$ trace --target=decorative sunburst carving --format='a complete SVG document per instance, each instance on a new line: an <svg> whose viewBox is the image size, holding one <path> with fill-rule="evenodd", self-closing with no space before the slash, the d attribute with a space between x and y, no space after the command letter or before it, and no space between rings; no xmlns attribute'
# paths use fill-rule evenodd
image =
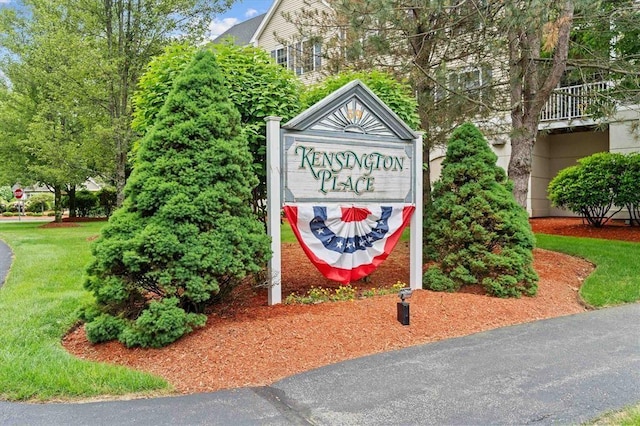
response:
<svg viewBox="0 0 640 426"><path fill-rule="evenodd" d="M393 134L387 126L383 123L362 104L355 97L347 102L310 128L314 130L333 131L341 131L386 136L393 136Z"/></svg>

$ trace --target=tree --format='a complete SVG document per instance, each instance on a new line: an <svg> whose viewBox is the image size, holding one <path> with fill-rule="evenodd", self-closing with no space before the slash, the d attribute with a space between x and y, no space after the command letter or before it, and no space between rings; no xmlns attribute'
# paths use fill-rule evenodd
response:
<svg viewBox="0 0 640 426"><path fill-rule="evenodd" d="M411 94L411 87L398 81L390 74L375 70L365 72L347 71L339 74L327 77L321 82L315 85L309 87L302 93L302 103L306 109L341 87L356 79L363 81L377 96L409 126L416 131L420 126L420 120L417 113L417 103L415 99Z"/></svg>
<svg viewBox="0 0 640 426"><path fill-rule="evenodd" d="M457 2L422 0L399 1L376 0L339 0L330 2L330 8L322 11L304 8L300 12L288 14L287 18L296 25L298 33L290 40L282 40L283 44L293 45L300 40L323 40L323 73L334 74L350 70L363 70L367 72L373 69L388 71L398 79L409 83L417 100L420 123L420 130L424 132L423 159L428 167L432 148L444 145L451 131L457 126L472 118L481 124L488 115L501 110L493 107L494 85L490 78L490 66L495 60L491 58L495 45L483 37L487 30L483 23L495 10L491 3L475 0ZM429 172L423 174L424 200L427 211L431 198L431 185ZM495 131L494 125L487 130ZM467 73L473 68L473 75Z"/></svg>
<svg viewBox="0 0 640 426"><path fill-rule="evenodd" d="M417 97L425 142L424 159L428 162L430 150L445 141L452 129L464 121L473 120L488 136L510 134L511 154L508 170L518 202L526 207L533 148L538 131L540 112L563 76L568 63L585 78L595 72L622 80L608 93L591 93L588 103L598 108L600 117L609 116L621 98L638 100L639 75L636 59L640 46L637 40L637 22L640 15L637 3L632 0L598 2L578 0L521 2L487 1L428 1L341 0L331 2L331 8L323 11L308 10L288 16L299 28L294 39L327 41L323 46L327 73L334 73L345 67L360 69L387 69L410 80ZM429 199L429 174L425 174L425 200ZM572 33L574 17L578 24L577 30ZM574 57L568 57L573 42Z"/></svg>
<svg viewBox="0 0 640 426"><path fill-rule="evenodd" d="M129 346L163 346L205 322L204 308L224 298L247 274L256 273L265 265L270 253L269 239L250 209L251 190L258 182L251 169L252 159L240 127L240 114L230 101L223 76L212 53L199 52L193 61L177 79L152 128L141 141L134 169L125 189L126 196L124 206L115 212L93 249L95 257L88 270L89 277L84 285L96 295L97 311L87 313L87 336L93 342L118 338Z"/></svg>
<svg viewBox="0 0 640 426"><path fill-rule="evenodd" d="M66 34L69 41L82 40L84 45L64 44L64 38L58 41L58 47L63 50L68 47L75 47L76 57L85 59L85 71L92 73L90 78L77 79L71 74L66 80L65 88L72 88L78 98L101 108L107 122L95 127L100 134L100 138L109 149L112 162L108 175L109 180L113 182L118 194L118 205L123 201L123 190L127 175L128 152L137 136L131 129L131 96L138 80L150 58L161 52L163 46L179 34L196 39L204 33L214 14L220 12L230 5L230 0L213 1L203 0L159 0L153 2L138 0L22 0L30 16L21 20L13 10L3 11L5 28L3 44L20 58L20 52L13 49L24 41L30 42L34 32L29 22L40 21Z"/></svg>
<svg viewBox="0 0 640 426"><path fill-rule="evenodd" d="M260 183L253 189L252 208L261 220L265 221L266 211L266 123L264 119L268 116L280 116L286 121L301 111L300 94L301 90L300 83L291 72L274 63L266 52L261 49L249 46L240 47L229 43L221 43L208 46L214 53L223 72L227 76L226 83L230 98L240 112L242 130L248 141L253 160L253 167ZM135 111L133 123L137 131L143 132L148 130L150 122L154 119L176 76L193 55L194 49L189 44L181 43L169 46L164 53L153 59L140 81L139 89L134 96Z"/></svg>
<svg viewBox="0 0 640 426"><path fill-rule="evenodd" d="M432 211L427 220L428 232L424 235L428 254L436 262L424 274L424 287L433 290L455 291L464 285L481 284L490 295L501 297L511 297L530 296L536 294L538 277L532 267L534 240L526 212L515 200L504 170L496 165L497 157L491 150L485 138L475 126L467 123L454 130L447 146L447 154L443 164L441 179L434 184Z"/></svg>
<svg viewBox="0 0 640 426"><path fill-rule="evenodd" d="M10 172L14 182L19 181L24 184L36 182L49 186L55 194L56 221L61 221L61 195L65 189L72 198L76 187L96 172L96 166L104 156L94 130L99 121L95 106L83 102L76 89L76 84L70 82L90 79L90 71L78 53L87 46L85 41L69 34L65 27L76 24L72 17L64 17L58 9L46 10L37 10L29 20L15 22L15 26L22 29L29 36L17 32L15 27L7 37L8 45L19 58L6 64L7 75L11 78L11 88L4 100L4 108L12 112L4 117L4 150L14 151L13 157L19 159L19 165Z"/></svg>
<svg viewBox="0 0 640 426"><path fill-rule="evenodd" d="M569 49L570 34L574 12L574 0L557 1L535 1L523 9L521 2L506 3L500 22L495 27L507 36L508 69L510 93L511 123L511 152L508 170L509 177L514 183L514 194L519 204L526 208L534 145L537 135L541 112L550 95L561 79L566 68ZM543 61L543 53L547 53L550 57L548 61Z"/></svg>

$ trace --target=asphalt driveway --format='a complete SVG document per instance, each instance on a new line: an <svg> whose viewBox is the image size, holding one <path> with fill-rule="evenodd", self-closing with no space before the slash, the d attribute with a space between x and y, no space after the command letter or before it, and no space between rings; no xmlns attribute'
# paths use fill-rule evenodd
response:
<svg viewBox="0 0 640 426"><path fill-rule="evenodd" d="M7 275L12 262L12 258L13 254L11 250L7 244L0 240L0 288L3 285Z"/></svg>

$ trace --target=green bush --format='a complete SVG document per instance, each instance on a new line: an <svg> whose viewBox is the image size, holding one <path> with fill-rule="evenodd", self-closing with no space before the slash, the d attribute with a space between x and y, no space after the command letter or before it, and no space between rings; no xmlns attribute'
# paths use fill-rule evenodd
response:
<svg viewBox="0 0 640 426"><path fill-rule="evenodd" d="M303 106L307 108L321 100L336 90L354 80L359 79L408 125L414 129L418 129L420 121L417 111L418 111L417 103L409 85L400 82L390 75L381 71L372 70L356 72L351 71L328 77L321 82L308 88L303 92L302 99Z"/></svg>
<svg viewBox="0 0 640 426"><path fill-rule="evenodd" d="M51 209L53 202L53 194L41 194L32 195L25 203L25 210L28 212L34 212L42 213Z"/></svg>
<svg viewBox="0 0 640 426"><path fill-rule="evenodd" d="M76 212L78 217L89 217L92 213L98 206L99 201L98 197L95 193L85 189L77 191L75 195L76 208Z"/></svg>
<svg viewBox="0 0 640 426"><path fill-rule="evenodd" d="M110 217L117 204L117 194L115 188L110 188L104 187L96 194L98 199L98 204L104 216Z"/></svg>
<svg viewBox="0 0 640 426"><path fill-rule="evenodd" d="M2 200L3 201L7 202L13 199L13 192L10 186L0 186L0 204L2 204Z"/></svg>
<svg viewBox="0 0 640 426"><path fill-rule="evenodd" d="M123 319L106 314L102 314L92 319L92 321L86 324L85 330L87 338L91 343L99 343L117 339L120 334L125 329L126 323Z"/></svg>
<svg viewBox="0 0 640 426"><path fill-rule="evenodd" d="M423 277L423 287L435 290L454 291L465 285L481 284L490 295L501 297L516 297L536 294L538 278L532 267L534 239L528 220L527 214L516 202L504 170L496 165L497 158L478 129L473 124L464 124L456 129L450 138L440 180L434 184L432 205L426 220L427 231L425 235L426 252L436 264L427 270Z"/></svg>
<svg viewBox="0 0 640 426"><path fill-rule="evenodd" d="M240 127L240 114L230 101L223 76L212 53L201 52L177 79L153 126L140 143L133 172L127 182L123 207L115 211L93 247L94 259L89 268L85 287L94 293L98 310L104 314L126 319L124 328L117 338L127 345L154 346L168 344L193 328L204 324L202 313L211 304L222 301L226 295L248 275L261 271L270 255L270 243L263 227L251 210L252 190L257 184L247 143Z"/></svg>
<svg viewBox="0 0 640 426"><path fill-rule="evenodd" d="M423 275L423 287L430 290L448 292L457 292L460 288L460 284L456 282L444 274L440 268L436 264L427 269Z"/></svg>
<svg viewBox="0 0 640 426"><path fill-rule="evenodd" d="M580 159L577 165L561 170L551 182L548 187L549 198L554 206L572 211L584 217L591 226L601 227L616 213L620 211L620 207L613 208L616 203L625 167L627 162L624 155L617 153L602 152Z"/></svg>
<svg viewBox="0 0 640 426"><path fill-rule="evenodd" d="M203 327L206 321L206 316L202 314L188 313L183 309L178 306L179 302L177 298L166 298L160 301L152 301L147 309L138 317L133 326L125 328L120 336L120 340L128 347L136 346L157 348L165 346L173 342L188 333L192 331L194 327Z"/></svg>
<svg viewBox="0 0 640 426"><path fill-rule="evenodd" d="M625 156L624 167L620 179L616 195L615 204L619 206L625 206L629 212L630 226L636 225L640 226L640 153L633 153Z"/></svg>

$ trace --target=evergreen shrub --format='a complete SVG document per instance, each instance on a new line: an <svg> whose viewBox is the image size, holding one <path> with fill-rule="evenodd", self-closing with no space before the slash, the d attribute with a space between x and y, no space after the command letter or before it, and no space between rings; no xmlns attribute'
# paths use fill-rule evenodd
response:
<svg viewBox="0 0 640 426"><path fill-rule="evenodd" d="M602 152L578 160L578 164L561 170L551 182L548 187L549 198L554 206L567 209L584 217L589 224L596 227L601 227L616 213L620 211L620 207L614 207L618 201L622 201L622 206L626 200L617 200L625 172L626 160L624 155L617 153ZM636 183L635 188L639 188Z"/></svg>
<svg viewBox="0 0 640 426"><path fill-rule="evenodd" d="M99 201L98 197L95 193L85 189L77 191L75 195L75 203L77 216L82 217L88 217L92 215L97 207L98 207Z"/></svg>
<svg viewBox="0 0 640 426"><path fill-rule="evenodd" d="M511 191L512 187L503 169L496 165L497 158L480 132L474 125L467 123L457 128L450 138L440 180L433 185L433 203L426 219L425 252L435 263L423 275L423 286L428 289L440 291L456 291L466 285L481 284L488 294L499 297L511 297L530 296L536 294L538 276L532 268L534 240L526 212L516 201Z"/></svg>
<svg viewBox="0 0 640 426"><path fill-rule="evenodd" d="M25 202L25 210L28 212L34 212L42 213L51 209L53 202L53 194L42 193L33 195Z"/></svg>
<svg viewBox="0 0 640 426"><path fill-rule="evenodd" d="M252 189L258 182L252 169L252 159L240 126L240 115L229 99L223 76L212 53L200 51L177 79L152 127L140 143L134 168L125 188L124 206L115 211L93 247L94 258L89 268L85 287L93 292L100 315L93 314L86 327L99 329L91 336L97 341L118 334L117 338L128 346L155 347L168 344L205 323L204 312L209 305L221 301L245 276L261 271L270 255L270 243L262 225L251 211ZM105 316L123 319L122 330L112 326L119 321L107 320Z"/></svg>

